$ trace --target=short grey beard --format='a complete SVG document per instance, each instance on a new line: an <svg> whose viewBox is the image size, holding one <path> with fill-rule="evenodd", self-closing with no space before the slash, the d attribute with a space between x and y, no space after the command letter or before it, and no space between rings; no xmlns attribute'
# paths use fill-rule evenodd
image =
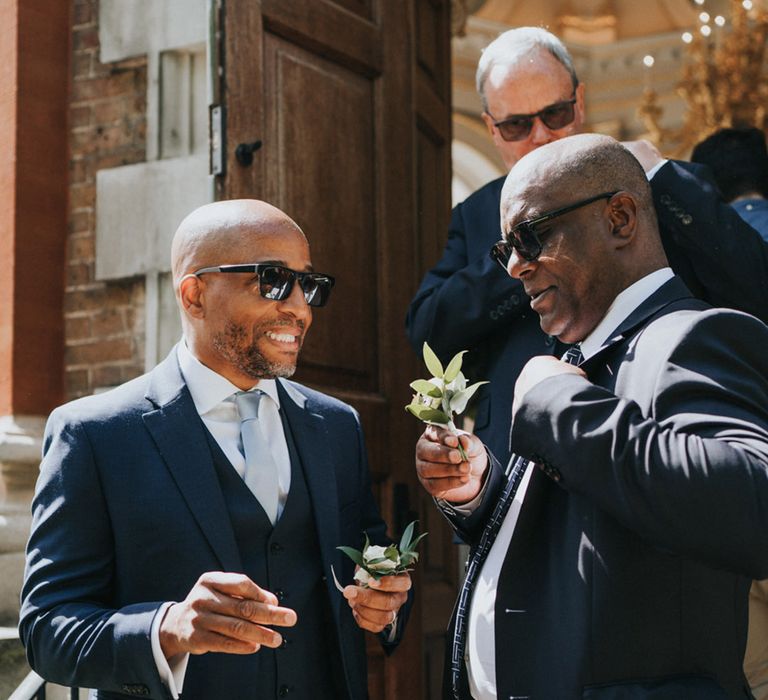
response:
<svg viewBox="0 0 768 700"><path fill-rule="evenodd" d="M255 345L247 345L247 333L244 327L233 322L229 322L224 330L213 337L212 342L213 347L221 356L241 373L255 380L292 377L296 370L296 365L271 362L264 357L258 350Z"/></svg>

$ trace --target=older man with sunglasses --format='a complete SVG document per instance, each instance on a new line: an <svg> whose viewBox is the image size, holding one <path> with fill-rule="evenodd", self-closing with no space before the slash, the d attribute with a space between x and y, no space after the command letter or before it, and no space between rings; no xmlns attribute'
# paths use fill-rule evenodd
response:
<svg viewBox="0 0 768 700"><path fill-rule="evenodd" d="M445 360L460 350L470 350L465 359L469 376L491 381L477 395L473 429L503 462L508 458L511 405L514 382L528 358L538 354L562 355L566 345L540 329L537 316L531 310L528 296L519 281L510 278L489 259L486 251L500 238L499 204L503 176L480 189L453 210L447 243L441 260L427 273L410 307L406 323L409 340L419 353L424 340ZM717 305L741 309L768 321L768 244L728 206L721 202L713 184L679 162L664 161L654 147L645 141L626 144L640 160L650 180L664 247L671 265L697 296ZM584 120L584 86L578 79L566 47L545 29L526 27L504 32L484 50L477 71L477 85L483 107L483 118L497 150L509 169L528 153L545 144L579 132Z"/></svg>
<svg viewBox="0 0 768 700"><path fill-rule="evenodd" d="M372 589L348 585L342 596L333 585L332 567L342 581L353 581L353 564L335 548L339 545L362 546L365 531L372 542L387 543L385 528L372 496L363 436L356 411L341 402L290 381L315 309L327 303L334 279L313 270L305 234L283 212L261 201L243 200L208 204L183 220L172 242L172 272L185 337L155 370L112 391L70 403L53 411L47 426L23 591L20 630L31 666L49 681L98 689L97 697L138 696L192 700L302 698L363 700L368 697L364 630L379 634L387 652L395 648L406 617L397 615L411 588L408 574L385 578Z"/></svg>
<svg viewBox="0 0 768 700"><path fill-rule="evenodd" d="M550 143L521 159L507 177L500 202L504 236L492 251L500 270L521 282L544 331L571 345L563 362L547 354L530 359L515 384L511 438L516 457L505 467L491 459L476 436L460 436L468 459L463 462L454 433L428 428L417 445L417 470L422 483L473 550L449 635L451 651L444 696L453 700L517 698L572 700L731 700L752 698L742 668L747 632L747 599L751 579L768 575L768 326L746 313L712 307L695 298L669 266L660 238L649 184L637 160L613 138L595 135L577 135Z"/></svg>

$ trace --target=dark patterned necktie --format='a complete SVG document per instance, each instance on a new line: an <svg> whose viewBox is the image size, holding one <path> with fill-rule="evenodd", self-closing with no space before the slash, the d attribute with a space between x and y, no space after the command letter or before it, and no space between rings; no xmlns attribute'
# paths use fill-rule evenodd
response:
<svg viewBox="0 0 768 700"><path fill-rule="evenodd" d="M577 366L583 364L584 358L579 342L567 349L561 358L562 361Z"/></svg>
<svg viewBox="0 0 768 700"><path fill-rule="evenodd" d="M471 552L464 581L459 596L456 609L456 616L451 651L451 682L453 695L456 700L462 700L462 681L464 670L464 658L471 601L475 583L490 550L513 501L527 467L530 461L513 453L505 471L507 482L489 520L486 525L478 543ZM567 349L560 360L578 366L584 360L579 343Z"/></svg>

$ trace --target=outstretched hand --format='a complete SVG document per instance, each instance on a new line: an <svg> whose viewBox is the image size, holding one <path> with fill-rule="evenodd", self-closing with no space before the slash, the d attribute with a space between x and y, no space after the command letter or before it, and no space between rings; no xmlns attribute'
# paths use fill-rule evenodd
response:
<svg viewBox="0 0 768 700"><path fill-rule="evenodd" d="M249 654L257 651L263 646L278 648L282 643L281 635L269 627L273 625L288 627L295 625L297 620L296 613L291 609L278 606L278 601L274 594L261 588L245 575L225 572L207 572L201 576L184 601L170 605L160 626L160 646L167 660L180 653L202 654L208 652L222 652L236 654Z"/></svg>
<svg viewBox="0 0 768 700"><path fill-rule="evenodd" d="M457 436L445 429L429 426L421 436L416 447L416 467L418 478L428 493L434 497L443 499L452 503L465 503L473 499L481 490L484 475L488 465L488 457L482 442L475 436L465 433ZM458 448L459 438L468 459L464 462Z"/></svg>

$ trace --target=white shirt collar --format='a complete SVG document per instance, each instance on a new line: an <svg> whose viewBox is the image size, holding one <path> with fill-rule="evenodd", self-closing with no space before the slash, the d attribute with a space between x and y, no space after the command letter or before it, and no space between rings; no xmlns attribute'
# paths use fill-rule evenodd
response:
<svg viewBox="0 0 768 700"><path fill-rule="evenodd" d="M223 402L229 399L240 390L226 378L206 366L197 359L188 348L186 342L183 338L177 345L177 353L180 369L191 395L197 411L200 416L204 415ZM258 388L267 394L279 408L280 402L275 379L260 379L251 390Z"/></svg>
<svg viewBox="0 0 768 700"><path fill-rule="evenodd" d="M665 283L675 276L670 267L664 267L649 274L634 283L618 294L603 318L588 336L581 342L581 350L586 360L596 353L609 338L615 329L641 304Z"/></svg>

